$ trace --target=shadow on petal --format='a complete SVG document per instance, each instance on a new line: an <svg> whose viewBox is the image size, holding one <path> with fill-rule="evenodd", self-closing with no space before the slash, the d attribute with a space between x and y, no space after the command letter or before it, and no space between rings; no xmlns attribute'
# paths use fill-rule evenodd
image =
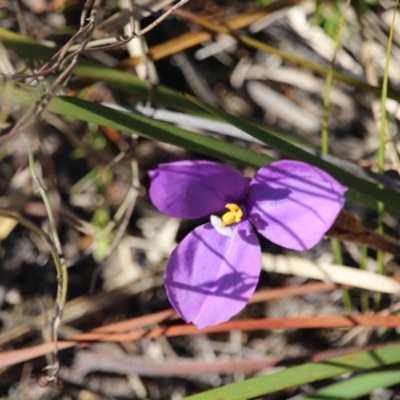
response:
<svg viewBox="0 0 400 400"><path fill-rule="evenodd" d="M198 227L184 239L174 251L168 263L165 278L165 284L170 302L180 315L188 322L193 322L200 327L224 322L243 308L256 288L261 268L261 253L257 237L250 224L247 220L236 225L233 234L229 237L221 235L209 224Z"/></svg>
<svg viewBox="0 0 400 400"><path fill-rule="evenodd" d="M325 172L317 168L301 162L285 160L274 163L259 170L257 174L250 184L249 192L247 200L247 208L250 219L260 234L279 245L296 250L305 250L311 248L321 240L326 232L332 225L345 202L344 193L347 189Z"/></svg>
<svg viewBox="0 0 400 400"><path fill-rule="evenodd" d="M248 302L249 297L245 296L246 292L254 286L254 283L258 283L258 278L249 278L248 276L236 274L227 274L222 277L214 281L205 282L196 287L182 283L172 281L168 282L169 288L176 288L204 295L229 299L239 301Z"/></svg>
<svg viewBox="0 0 400 400"><path fill-rule="evenodd" d="M222 164L208 161L180 161L161 165L154 171L149 172L151 182L149 193L152 203L162 212L168 215L180 218L192 219L204 217L216 212L222 211L228 202L240 202L244 200L248 183L247 179L238 171Z"/></svg>
<svg viewBox="0 0 400 400"><path fill-rule="evenodd" d="M288 196L291 193L279 193L280 190L285 191L285 190L302 193L303 194L317 197L328 200L335 201L339 200L347 189L326 172L318 168L303 162L288 160L280 160L260 169L251 182L251 186L254 184L269 185L270 192L265 192L265 200L280 200Z"/></svg>
<svg viewBox="0 0 400 400"><path fill-rule="evenodd" d="M272 202L277 201L281 201L289 197L292 192L289 188L275 188L271 186L266 182L262 180L255 180L251 186L251 190L256 190L260 197L260 200L268 200Z"/></svg>
<svg viewBox="0 0 400 400"><path fill-rule="evenodd" d="M265 222L265 216L263 216L263 210L260 210L260 213L253 212L252 217L252 221L257 231L261 233L265 232L265 229L273 223L272 231L271 234L272 238L266 235L263 235L268 238L271 242L279 244L276 240L276 229L275 231L275 235L273 230L277 226L279 226L286 236L290 237L292 243L295 242L291 246L296 249L301 250L307 249L308 245L302 238L305 234L303 232L308 230L310 227L304 226L302 232L301 230L299 235L295 230L290 228L290 224L286 224L270 215L267 216L271 223ZM322 239L323 235L319 238ZM255 208L257 209L257 205Z"/></svg>

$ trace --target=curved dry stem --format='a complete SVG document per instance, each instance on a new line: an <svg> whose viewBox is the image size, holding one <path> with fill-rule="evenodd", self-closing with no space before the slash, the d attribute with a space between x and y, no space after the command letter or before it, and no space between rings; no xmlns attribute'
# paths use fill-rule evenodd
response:
<svg viewBox="0 0 400 400"><path fill-rule="evenodd" d="M53 352L53 364L45 369L53 371L50 375L39 381L42 386L46 380L47 384L57 380L57 375L59 367L58 356L57 331L61 318L66 298L68 280L65 261L64 257L59 252L55 244L50 236L36 225L17 212L6 209L0 208L0 215L6 217L14 219L20 224L35 234L43 240L49 245L50 251L57 270L57 276L58 286L56 303L54 307L51 326L52 332L52 338L55 345L55 348Z"/></svg>
<svg viewBox="0 0 400 400"><path fill-rule="evenodd" d="M42 378L40 382L40 386L46 386L53 381L57 382L57 377L59 368L58 351L58 337L57 333L62 317L67 295L68 277L66 262L58 235L53 213L50 204L47 194L35 170L33 152L32 154L31 146L28 145L29 166L31 175L37 186L45 206L50 227L51 238L49 239L54 247L52 251L53 258L58 260L55 262L57 273L57 290L56 301L54 306L51 324L51 337L54 343L55 347L53 354L53 365L47 367L46 369L52 372L47 376Z"/></svg>
<svg viewBox="0 0 400 400"><path fill-rule="evenodd" d="M20 75L12 76L6 78L13 79L31 78L28 84L39 77L43 77L60 69L62 69L65 64L69 62L69 64L61 73L54 82L50 85L46 91L14 126L8 134L2 136L0 140L0 144L16 135L23 130L28 128L34 122L35 118L39 118L51 100L56 94L58 89L67 82L79 60L84 52L87 45L92 37L96 24L97 11L100 1L96 0L93 5L93 0L87 0L82 15L86 15L87 10L93 6L87 25L84 25L85 18L82 18L82 23L79 30L58 52L35 73L26 76ZM67 54L71 47L82 35L83 40L72 54Z"/></svg>

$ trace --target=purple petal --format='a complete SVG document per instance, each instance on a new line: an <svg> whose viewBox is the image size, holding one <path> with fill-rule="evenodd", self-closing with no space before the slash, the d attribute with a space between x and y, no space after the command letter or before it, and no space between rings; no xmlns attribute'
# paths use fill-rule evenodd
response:
<svg viewBox="0 0 400 400"><path fill-rule="evenodd" d="M224 322L243 309L256 287L260 273L261 263L261 253L258 239L249 221L245 220L238 224L233 226L231 236L223 236L209 223L198 227L185 238L172 253L166 269L165 280L165 285L169 299L173 307L187 323L193 322L200 328Z"/></svg>
<svg viewBox="0 0 400 400"><path fill-rule="evenodd" d="M245 177L233 168L215 162L203 161L181 161L170 163L162 164L155 170L149 172L151 183L149 194L152 202L160 211L168 215L185 219L205 217L219 211L223 211L227 202L244 203L248 181Z"/></svg>
<svg viewBox="0 0 400 400"><path fill-rule="evenodd" d="M347 189L328 174L320 169L299 161L282 160L271 164L260 169L250 184L247 202L247 210L249 214L249 218L259 233L276 244L292 249L299 250L309 249L318 243L323 237L327 230L331 227L345 202L344 193Z"/></svg>

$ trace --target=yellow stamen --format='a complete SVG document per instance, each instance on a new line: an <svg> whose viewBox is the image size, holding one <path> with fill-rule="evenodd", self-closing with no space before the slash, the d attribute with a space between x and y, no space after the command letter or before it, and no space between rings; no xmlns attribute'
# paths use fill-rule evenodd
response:
<svg viewBox="0 0 400 400"><path fill-rule="evenodd" d="M231 224L240 222L243 216L243 212L241 208L236 204L232 203L229 203L225 206L229 211L225 213L222 217L222 222L223 226L231 225Z"/></svg>

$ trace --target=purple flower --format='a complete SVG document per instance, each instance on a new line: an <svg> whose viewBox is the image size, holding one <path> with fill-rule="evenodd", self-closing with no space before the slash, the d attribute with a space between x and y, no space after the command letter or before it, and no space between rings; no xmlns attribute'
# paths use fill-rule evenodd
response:
<svg viewBox="0 0 400 400"><path fill-rule="evenodd" d="M318 243L333 223L343 206L345 188L327 173L317 168L298 161L283 160L275 162L260 169L251 181L233 168L211 161L185 161L162 164L155 170L149 173L151 178L150 197L153 203L161 212L174 217L189 219L211 216L211 222L198 227L184 238L172 253L166 268L165 284L170 303L186 322L192 322L200 328L225 322L244 307L256 288L261 268L261 250L255 230L271 241L286 248L297 250L309 249ZM221 219L215 215L225 210Z"/></svg>

